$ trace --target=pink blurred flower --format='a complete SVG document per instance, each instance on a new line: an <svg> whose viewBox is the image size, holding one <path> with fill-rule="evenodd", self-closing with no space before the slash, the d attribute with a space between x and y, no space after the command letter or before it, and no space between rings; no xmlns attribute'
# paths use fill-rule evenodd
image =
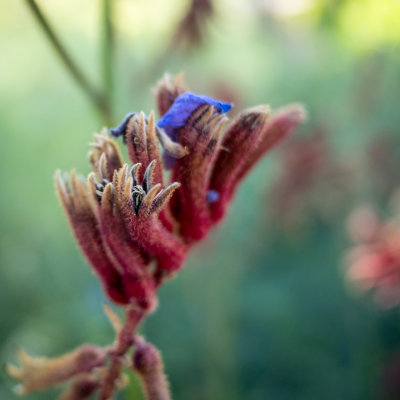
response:
<svg viewBox="0 0 400 400"><path fill-rule="evenodd" d="M373 290L375 298L379 305L385 308L393 307L400 304L400 226L397 220L391 219L384 221L377 216L373 209L367 206L363 206L355 210L350 216L348 222L348 229L350 237L354 240L355 245L347 254L345 260L347 267L347 277L354 286L362 291Z"/></svg>

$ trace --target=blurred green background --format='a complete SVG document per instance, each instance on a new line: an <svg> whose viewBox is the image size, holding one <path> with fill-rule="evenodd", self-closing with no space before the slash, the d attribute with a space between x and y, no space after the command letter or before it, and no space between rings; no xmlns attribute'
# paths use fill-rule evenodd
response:
<svg viewBox="0 0 400 400"><path fill-rule="evenodd" d="M400 111L400 1L394 0L214 0L214 13L200 24L203 40L183 46L170 44L178 25L189 8L188 0L119 0L114 2L115 46L115 91L113 95L114 124L128 112L154 109L151 89L166 70L173 74L184 71L187 84L193 91L235 101L234 115L240 108L268 102L274 108L296 101L306 104L309 119L292 137L263 160L242 185L226 220L193 252L180 276L159 291L159 306L142 327L142 333L162 351L174 399L287 400L338 399L355 400L400 398L400 319L398 310L381 310L369 295L359 296L344 279L343 257L349 246L345 226L346 216L359 204L370 202L385 210L390 194L400 182ZM104 123L60 61L23 0L0 2L0 183L0 301L1 307L0 362L15 361L15 350L18 345L35 355L55 356L86 342L106 345L114 336L102 309L104 294L76 245L55 194L53 176L55 169L70 170L73 166L86 175L89 170L87 154L93 131L99 131ZM93 83L101 85L101 24L100 1L43 1L39 3L74 57ZM318 153L317 167L306 165L290 171L285 162L285 148L295 140L311 139L317 130L322 132L328 149ZM276 198L280 180L291 178L295 183L310 173L313 181L298 192L293 188ZM13 381L2 372L0 378L0 399L14 399ZM142 399L135 377L118 399ZM28 395L27 399L55 399L57 391ZM294 200L277 212L275 206L293 195Z"/></svg>

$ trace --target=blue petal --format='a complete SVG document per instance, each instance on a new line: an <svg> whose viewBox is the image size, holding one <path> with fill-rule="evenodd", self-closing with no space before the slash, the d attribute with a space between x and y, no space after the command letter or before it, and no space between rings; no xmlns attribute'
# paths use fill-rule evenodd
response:
<svg viewBox="0 0 400 400"><path fill-rule="evenodd" d="M166 152L164 151L162 155L163 165L165 169L172 169L176 163L177 160L178 159L170 155Z"/></svg>
<svg viewBox="0 0 400 400"><path fill-rule="evenodd" d="M125 141L125 137L126 129L127 125L130 119L136 113L130 113L128 114L127 114L121 124L117 127L113 129L110 129L110 134L116 138L120 137L118 136L123 136Z"/></svg>
<svg viewBox="0 0 400 400"><path fill-rule="evenodd" d="M219 101L205 95L197 95L189 92L185 92L176 99L166 114L158 122L158 127L164 128L167 134L174 140L176 140L174 130L183 126L186 124L188 119L195 110L204 105L207 104L214 106L216 110L219 114L226 113L232 108L232 104Z"/></svg>

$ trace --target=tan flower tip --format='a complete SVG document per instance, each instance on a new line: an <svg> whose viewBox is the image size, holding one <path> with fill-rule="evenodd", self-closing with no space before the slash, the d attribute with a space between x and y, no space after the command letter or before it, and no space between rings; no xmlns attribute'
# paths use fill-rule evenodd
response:
<svg viewBox="0 0 400 400"><path fill-rule="evenodd" d="M122 330L122 323L120 319L117 314L113 311L109 305L105 303L103 306L104 310L105 313L112 326L117 334Z"/></svg>

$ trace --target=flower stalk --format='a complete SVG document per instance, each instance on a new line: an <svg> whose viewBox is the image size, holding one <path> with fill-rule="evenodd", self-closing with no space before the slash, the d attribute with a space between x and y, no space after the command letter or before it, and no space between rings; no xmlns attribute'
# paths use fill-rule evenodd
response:
<svg viewBox="0 0 400 400"><path fill-rule="evenodd" d="M102 33L102 70L103 90L104 96L108 101L110 109L110 113L112 114L112 110L114 86L114 47L115 43L113 26L114 6L114 2L111 0L102 0L102 8L101 23L103 32Z"/></svg>
<svg viewBox="0 0 400 400"><path fill-rule="evenodd" d="M100 389L99 400L108 400L114 392L117 380L120 376L124 363L124 356L128 350L134 343L134 333L137 329L138 326L145 315L146 311L134 306L130 306L126 311L126 319L124 325L118 334L116 342L113 349L110 364L104 378Z"/></svg>
<svg viewBox="0 0 400 400"><path fill-rule="evenodd" d="M108 95L110 91L106 90L106 94L101 93L89 80L77 64L64 45L56 33L54 29L40 8L35 0L25 0L33 15L65 67L96 109L106 125L112 124L112 116L110 99ZM111 87L111 64L112 60L107 60L107 67L105 67L105 80L107 80L107 88ZM111 53L111 41L109 38L112 29L107 24L106 33L106 43L104 52Z"/></svg>

